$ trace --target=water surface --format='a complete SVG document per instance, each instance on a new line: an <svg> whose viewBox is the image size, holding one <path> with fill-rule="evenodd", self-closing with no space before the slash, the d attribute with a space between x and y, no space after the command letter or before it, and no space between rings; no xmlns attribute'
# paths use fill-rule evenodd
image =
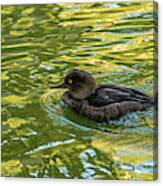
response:
<svg viewBox="0 0 163 186"><path fill-rule="evenodd" d="M146 2L132 2L78 3L39 5L32 5L2 6L2 124L2 176L30 177L78 178L85 179L114 179L151 180L155 177L156 165L153 148L156 143L154 137L156 124L153 120L154 113L152 108L144 112L130 113L120 119L101 124L90 120L80 116L75 113L64 104L61 98L64 90L50 90L49 87L62 81L65 76L73 67L88 71L95 77L98 83L110 83L135 88L149 95L153 95L155 55L154 34L157 14L154 10L154 5L152 1Z"/></svg>

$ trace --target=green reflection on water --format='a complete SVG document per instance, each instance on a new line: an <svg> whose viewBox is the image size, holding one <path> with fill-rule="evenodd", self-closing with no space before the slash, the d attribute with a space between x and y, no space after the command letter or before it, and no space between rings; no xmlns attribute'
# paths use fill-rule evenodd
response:
<svg viewBox="0 0 163 186"><path fill-rule="evenodd" d="M156 12L153 12L154 5L152 1L147 2L95 3L78 3L39 5L2 6L2 116L3 120L2 127L2 176L73 178L102 179L117 179L150 180L154 179L156 164L153 151L154 143L154 134L155 122L153 122L153 108L143 112L131 113L115 121L111 121L107 124L102 124L91 121L78 115L65 106L61 98L63 91L50 91L48 87L61 81L66 73L72 68L77 67L81 69L90 71L95 77L98 83L109 83L118 84L138 89L150 95L153 95L154 75L154 52L155 50L153 32L156 30L155 25Z"/></svg>

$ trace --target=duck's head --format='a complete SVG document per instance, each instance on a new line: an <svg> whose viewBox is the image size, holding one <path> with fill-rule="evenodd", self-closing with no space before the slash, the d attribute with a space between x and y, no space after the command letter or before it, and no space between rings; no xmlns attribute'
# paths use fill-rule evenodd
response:
<svg viewBox="0 0 163 186"><path fill-rule="evenodd" d="M80 70L75 69L69 73L65 78L63 83L60 84L52 87L50 88L67 88L69 91L72 97L76 99L81 100L86 98L90 96L95 91L96 87L96 82L95 80L90 73Z"/></svg>

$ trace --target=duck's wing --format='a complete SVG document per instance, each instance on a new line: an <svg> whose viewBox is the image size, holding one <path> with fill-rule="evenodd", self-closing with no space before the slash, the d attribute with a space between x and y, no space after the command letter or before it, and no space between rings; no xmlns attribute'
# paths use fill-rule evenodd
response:
<svg viewBox="0 0 163 186"><path fill-rule="evenodd" d="M90 105L97 106L103 106L114 103L119 103L125 101L132 101L137 102L143 104L152 104L152 98L143 93L140 92L134 89L124 87L114 86L116 85L111 85L107 84L109 85L99 85L99 86L96 90L94 94L91 95L88 99Z"/></svg>

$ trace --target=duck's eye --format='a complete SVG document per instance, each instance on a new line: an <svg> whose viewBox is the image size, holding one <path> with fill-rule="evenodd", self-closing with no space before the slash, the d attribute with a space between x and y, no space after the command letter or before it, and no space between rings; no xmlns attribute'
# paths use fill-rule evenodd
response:
<svg viewBox="0 0 163 186"><path fill-rule="evenodd" d="M68 82L68 84L72 84L72 79L69 79Z"/></svg>

